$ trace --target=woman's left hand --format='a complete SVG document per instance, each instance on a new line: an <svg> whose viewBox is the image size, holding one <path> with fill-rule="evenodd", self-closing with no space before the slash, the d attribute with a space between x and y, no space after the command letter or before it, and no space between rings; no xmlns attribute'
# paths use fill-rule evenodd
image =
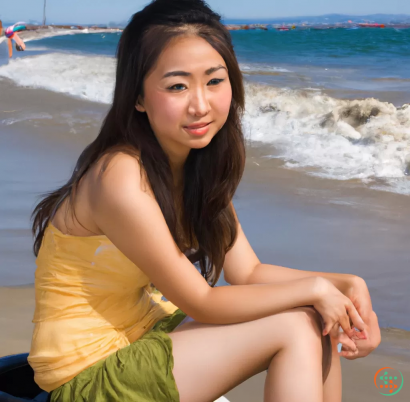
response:
<svg viewBox="0 0 410 402"><path fill-rule="evenodd" d="M364 357L371 353L375 349L377 348L381 340L380 328L379 328L377 316L373 310L370 295L366 283L362 278L355 276L349 282L345 292L344 293L353 303L365 323L365 330L358 334L352 338L356 345L358 350L354 353L346 350L342 347L341 356L345 357L346 359L353 360L357 358Z"/></svg>

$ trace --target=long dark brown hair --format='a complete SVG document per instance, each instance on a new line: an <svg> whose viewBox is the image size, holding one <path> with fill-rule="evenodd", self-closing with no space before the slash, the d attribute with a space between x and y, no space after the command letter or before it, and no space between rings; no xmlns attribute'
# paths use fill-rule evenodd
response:
<svg viewBox="0 0 410 402"><path fill-rule="evenodd" d="M229 31L221 24L221 17L212 11L203 0L156 0L134 15L121 36L117 50L117 60L116 81L112 105L104 121L99 135L81 154L71 177L64 186L46 195L33 211L34 254L38 254L47 225L61 203L68 197L72 206L74 193L80 180L96 161L119 147L138 151L141 168L146 174L169 229L181 251L194 250L188 257L193 262L198 262L203 276L214 287L222 270L226 252L233 246L237 235L237 226L231 201L242 176L245 160L245 150L241 122L244 105L244 91L242 77L234 51ZM178 221L174 198L174 184L169 160L156 138L145 113L136 112L135 105L139 96L143 99L143 81L147 74L154 66L159 56L170 40L182 35L196 35L206 40L223 58L226 64L232 89L232 98L229 114L225 124L205 148L191 150L184 166L184 182L181 225L184 230L183 236L177 228Z"/></svg>

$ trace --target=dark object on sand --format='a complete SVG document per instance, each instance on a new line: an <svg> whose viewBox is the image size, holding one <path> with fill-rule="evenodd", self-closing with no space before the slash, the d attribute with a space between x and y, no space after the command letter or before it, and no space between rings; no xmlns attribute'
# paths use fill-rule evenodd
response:
<svg viewBox="0 0 410 402"><path fill-rule="evenodd" d="M408 162L405 169L404 173L406 176L410 176L410 162Z"/></svg>
<svg viewBox="0 0 410 402"><path fill-rule="evenodd" d="M49 401L49 394L46 392L40 389L34 381L34 373L27 360L28 354L19 354L0 358L0 402L21 402L26 401L41 402L45 402Z"/></svg>

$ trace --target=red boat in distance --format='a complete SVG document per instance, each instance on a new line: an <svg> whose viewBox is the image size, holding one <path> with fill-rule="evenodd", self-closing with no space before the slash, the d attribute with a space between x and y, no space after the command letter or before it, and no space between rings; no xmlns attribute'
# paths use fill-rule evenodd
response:
<svg viewBox="0 0 410 402"><path fill-rule="evenodd" d="M358 24L360 27L367 28L385 28L385 26L384 24L370 23L360 23Z"/></svg>
<svg viewBox="0 0 410 402"><path fill-rule="evenodd" d="M288 31L291 29L288 27L283 26L281 27L276 28L276 30L281 31Z"/></svg>

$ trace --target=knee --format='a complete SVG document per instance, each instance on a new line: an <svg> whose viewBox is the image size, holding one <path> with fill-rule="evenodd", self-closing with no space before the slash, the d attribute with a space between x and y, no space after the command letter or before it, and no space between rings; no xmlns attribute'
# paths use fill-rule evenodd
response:
<svg viewBox="0 0 410 402"><path fill-rule="evenodd" d="M288 325L286 325L289 332L287 339L294 347L297 344L303 344L300 346L307 348L311 351L313 350L315 344L319 353L321 349L322 363L322 372L323 382L325 381L329 373L332 359L332 347L330 337L329 335L325 336L322 335L322 319L319 313L312 307L301 307L286 311L287 312Z"/></svg>
<svg viewBox="0 0 410 402"><path fill-rule="evenodd" d="M299 307L287 311L287 315L289 332L297 338L295 339L300 339L302 341L305 339L311 341L315 337L319 343L322 336L322 320L320 314L312 307Z"/></svg>
<svg viewBox="0 0 410 402"><path fill-rule="evenodd" d="M323 328L322 319L321 315L312 307L301 307L307 316L309 321L310 326L312 326L315 332L319 331L319 335L321 344L322 352L322 375L323 383L325 382L330 371L332 359L332 344L331 339L329 335L323 336L322 333Z"/></svg>

